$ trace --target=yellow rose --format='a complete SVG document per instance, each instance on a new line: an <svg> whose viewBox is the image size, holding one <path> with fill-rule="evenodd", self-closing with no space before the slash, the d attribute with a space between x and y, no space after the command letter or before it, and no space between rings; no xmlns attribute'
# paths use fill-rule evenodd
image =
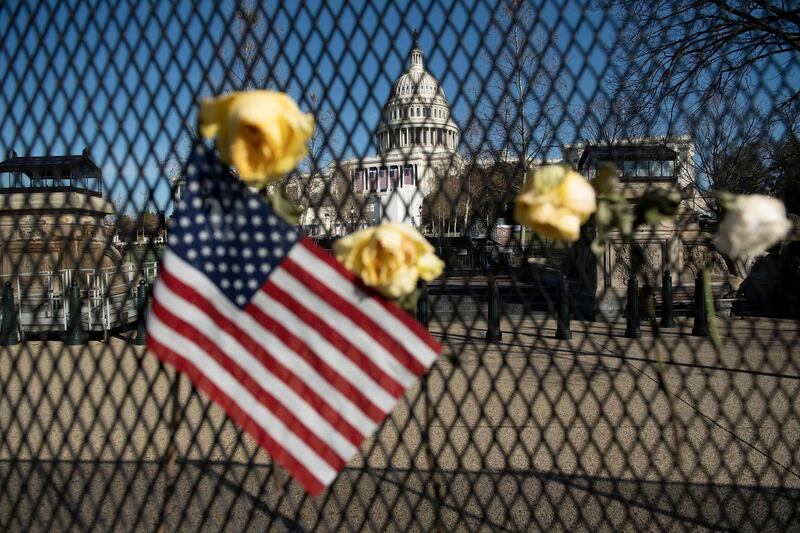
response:
<svg viewBox="0 0 800 533"><path fill-rule="evenodd" d="M562 240L576 241L579 237L581 224L585 223L595 211L597 206L595 191L585 178L565 165L547 165L538 168L529 173L522 191L517 197L515 207L515 217L517 221L530 227L539 235Z"/></svg>
<svg viewBox="0 0 800 533"><path fill-rule="evenodd" d="M442 274L444 263L434 254L434 249L422 235L410 226L397 223L384 223L378 226L358 231L340 239L334 245L334 252L338 260L350 270L360 276L365 285L373 287L388 298L399 299L414 291L419 277L429 282Z"/></svg>
<svg viewBox="0 0 800 533"><path fill-rule="evenodd" d="M284 93L260 90L247 92L237 92L201 101L199 113L200 134L206 138L216 138L221 159L226 163L233 165L243 181L253 185L263 185L271 182L295 168L298 162L307 155L307 143L313 132L314 122L312 115L302 113L293 99Z"/></svg>

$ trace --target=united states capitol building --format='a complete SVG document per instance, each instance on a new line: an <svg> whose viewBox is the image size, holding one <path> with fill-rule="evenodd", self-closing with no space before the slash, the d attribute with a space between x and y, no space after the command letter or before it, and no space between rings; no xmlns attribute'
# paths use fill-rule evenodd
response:
<svg viewBox="0 0 800 533"><path fill-rule="evenodd" d="M436 189L437 178L461 171L462 160L457 151L459 143L459 129L451 115L451 109L441 85L424 67L424 55L415 33L407 70L393 83L389 97L381 112L381 119L375 133L376 155L339 162L338 167L346 170L356 195L368 197L368 207L360 224L376 224L383 220L409 223L416 226L420 225L424 197ZM337 215L333 209L328 213L319 208L307 210L303 217L303 225L319 224L336 235L343 230L345 214Z"/></svg>

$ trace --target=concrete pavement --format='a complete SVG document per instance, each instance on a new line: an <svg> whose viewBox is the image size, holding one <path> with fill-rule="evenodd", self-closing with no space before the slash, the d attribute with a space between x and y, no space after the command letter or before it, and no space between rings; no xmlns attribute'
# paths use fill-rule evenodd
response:
<svg viewBox="0 0 800 533"><path fill-rule="evenodd" d="M642 340L623 339L624 323L573 323L572 341L554 340L555 321L532 318L503 322L504 341L489 346L482 340L485 324L432 324L432 330L443 338L447 352L423 383L427 395L411 389L374 439L369 440L325 496L312 500L274 471L267 456L182 379L179 395L184 414L176 438L180 460L169 522L181 529L240 529L251 517L254 530L339 529L428 530L438 525L442 530L719 529L792 529L800 506L800 329L795 321L735 320L721 322L725 344L718 353L707 340L690 337L688 321L656 338L644 327ZM82 529L152 529L161 515L165 475L159 465L168 441L169 386L174 374L142 349L117 338L108 343L69 348L57 342L32 342L0 351L0 488L0 527L11 530Z"/></svg>

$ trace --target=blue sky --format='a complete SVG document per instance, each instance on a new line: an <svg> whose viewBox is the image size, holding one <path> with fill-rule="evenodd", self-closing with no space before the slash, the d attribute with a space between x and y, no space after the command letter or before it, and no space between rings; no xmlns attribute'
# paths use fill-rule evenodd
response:
<svg viewBox="0 0 800 533"><path fill-rule="evenodd" d="M155 207L164 208L170 196L165 164L185 156L186 132L195 124L197 99L236 88L237 50L241 46L233 2L187 1L146 3L86 2L79 0L20 2L11 0L0 4L0 71L5 72L0 103L5 118L0 126L0 156L14 149L21 155L78 153L87 145L103 172L106 189L113 198L127 198L130 187L135 208L140 210L146 190L154 189ZM373 2L351 1L266 2L258 5L262 16L254 37L267 48L260 73L268 73L277 87L292 94L304 109L311 109L310 93L320 98L318 110L331 112L334 157L364 156L373 152L371 137L392 83L405 69L413 28L418 27L427 69L442 83L458 123L464 124L476 108L475 95L490 103L493 91L483 88L484 80L498 75L491 57L504 42L502 17L495 3L474 1ZM586 8L583 2L553 1L534 8L528 25L531 48L542 47L562 66L554 96L563 104L557 143L571 143L579 136L573 124L607 73L608 54L597 38L610 45L616 36L613 25L603 12Z"/></svg>

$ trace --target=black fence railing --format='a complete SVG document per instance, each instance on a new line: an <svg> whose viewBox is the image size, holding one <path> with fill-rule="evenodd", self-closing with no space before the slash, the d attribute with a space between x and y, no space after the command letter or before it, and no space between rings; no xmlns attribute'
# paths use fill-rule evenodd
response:
<svg viewBox="0 0 800 533"><path fill-rule="evenodd" d="M800 512L800 304L799 183L800 13L790 1L623 0L588 2L473 0L390 2L27 2L0 2L0 155L9 188L0 192L0 527L4 531L103 530L680 530L792 530ZM143 321L177 199L185 193L184 165L197 132L197 103L204 97L253 88L285 91L317 119L307 158L278 184L301 209L299 225L326 250L341 236L384 219L419 227L447 264L443 277L426 285L415 314L444 346L444 353L321 496L310 497L216 405L146 349ZM635 230L631 242L614 233L597 246L597 217L585 224L578 242L568 244L538 235L514 220L513 205L528 170L549 162L563 162L593 179L609 161L619 169L619 196L635 200L648 190L673 188L681 193L677 217ZM796 227L777 246L742 263L719 252L713 239L723 213L715 193L768 194L783 201Z"/></svg>

